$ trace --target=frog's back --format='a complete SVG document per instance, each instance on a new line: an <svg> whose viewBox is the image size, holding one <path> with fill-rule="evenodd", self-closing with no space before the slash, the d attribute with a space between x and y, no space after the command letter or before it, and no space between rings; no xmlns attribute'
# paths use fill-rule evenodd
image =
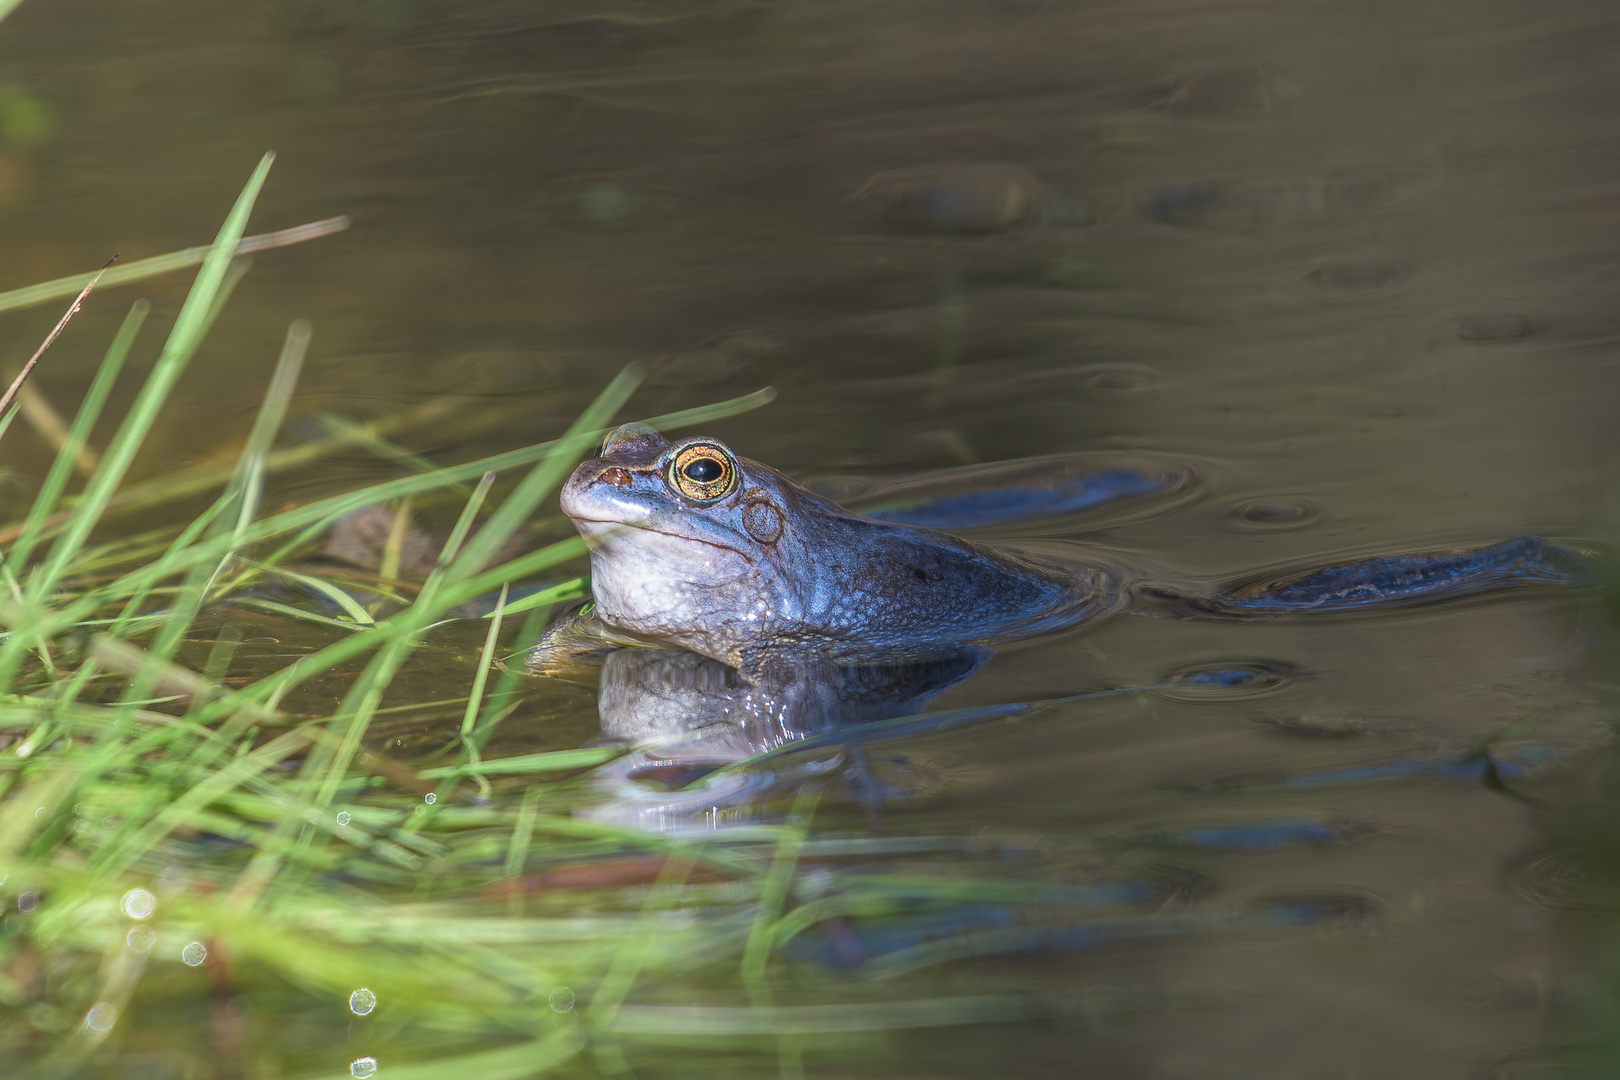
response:
<svg viewBox="0 0 1620 1080"><path fill-rule="evenodd" d="M800 490L795 511L811 568L802 597L801 637L846 644L838 652L905 653L975 642L1011 640L1055 629L1110 610L1123 601L1122 572L1098 564L1061 561L977 544L928 529L869 519Z"/></svg>

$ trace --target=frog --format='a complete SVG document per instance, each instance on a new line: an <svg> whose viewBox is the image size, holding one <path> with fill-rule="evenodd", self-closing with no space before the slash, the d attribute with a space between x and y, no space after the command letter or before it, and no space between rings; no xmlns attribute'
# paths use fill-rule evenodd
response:
<svg viewBox="0 0 1620 1080"><path fill-rule="evenodd" d="M630 424L610 432L596 457L580 464L562 487L559 503L589 545L594 617L608 629L686 649L753 673L776 657L819 655L841 663L930 656L1047 633L1106 614L1124 603L1131 574L1109 560L1066 560L1008 546L985 546L928 528L865 517L818 495L768 466L737 455L722 441L705 435L671 441L649 426Z"/></svg>
<svg viewBox="0 0 1620 1080"><path fill-rule="evenodd" d="M705 434L672 441L651 427L630 423L607 434L596 457L580 463L561 489L560 506L582 535L590 551L593 618L615 645L646 641L683 648L757 677L785 656L801 667L809 655L844 664L923 658L1045 634L1111 615L1139 599L1194 617L1232 618L1343 612L1377 605L1427 602L1525 582L1573 582L1590 576L1583 554L1527 535L1480 547L1423 551L1339 562L1284 576L1235 582L1207 594L1164 586L1092 550L1077 558L975 542L904 520L886 520L850 511L766 465L739 456L723 441Z"/></svg>

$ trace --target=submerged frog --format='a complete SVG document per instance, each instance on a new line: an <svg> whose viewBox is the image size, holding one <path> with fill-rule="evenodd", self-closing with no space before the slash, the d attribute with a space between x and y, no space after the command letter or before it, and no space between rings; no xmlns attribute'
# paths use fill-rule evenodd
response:
<svg viewBox="0 0 1620 1080"><path fill-rule="evenodd" d="M608 435L597 458L581 463L562 489L561 506L590 544L595 619L607 629L677 645L736 667L750 677L775 657L817 655L842 663L936 656L966 646L1012 640L1052 631L1121 608L1129 597L1129 573L1102 561L1065 561L970 542L927 528L854 514L707 436L670 441L649 426L625 425ZM1193 613L1248 617L1424 601L1523 580L1571 581L1587 573L1581 556L1535 537L1523 537L1482 548L1387 556L1330 566L1267 581L1241 583L1210 597L1143 588L1144 594Z"/></svg>

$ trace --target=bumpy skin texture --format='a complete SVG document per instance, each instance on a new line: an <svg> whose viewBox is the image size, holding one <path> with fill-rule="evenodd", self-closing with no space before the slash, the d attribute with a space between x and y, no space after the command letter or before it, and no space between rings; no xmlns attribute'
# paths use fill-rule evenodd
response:
<svg viewBox="0 0 1620 1080"><path fill-rule="evenodd" d="M784 650L818 652L845 661L934 654L969 643L1001 641L1045 632L1112 608L1123 596L1117 575L1104 568L1059 564L981 546L925 529L867 519L820 498L764 465L738 457L711 438L693 438L671 443L651 429L629 424L608 436L600 456L581 464L562 488L561 505L590 545L596 615L609 626L672 643L735 666L757 666L759 657ZM738 483L726 496L708 502L685 496L671 478L670 464L683 449L699 444L719 447L738 470Z"/></svg>

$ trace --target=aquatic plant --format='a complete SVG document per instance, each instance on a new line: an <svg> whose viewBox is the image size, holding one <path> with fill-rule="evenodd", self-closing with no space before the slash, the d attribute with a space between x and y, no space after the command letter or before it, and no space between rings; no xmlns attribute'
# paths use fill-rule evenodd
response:
<svg viewBox="0 0 1620 1080"><path fill-rule="evenodd" d="M0 788L0 1004L13 1015L0 1038L0 1056L66 1075L111 1036L138 1045L143 1022L199 990L183 973L201 966L217 1002L280 985L369 1020L372 1046L393 1047L394 1061L423 1061L428 1049L476 1048L462 1060L387 1069L391 1077L455 1068L470 1076L530 1075L579 1051L584 1032L659 1026L659 1016L620 1009L640 973L716 959L716 941L759 941L773 924L750 914L753 899L784 872L771 854L783 837L803 837L803 823L696 849L567 817L578 774L618 752L600 747L486 759L481 752L520 696L520 667L497 665L500 646L534 640L551 602L582 594L582 580L568 577L508 604L503 589L579 556L573 539L496 563L496 556L618 412L642 376L639 367L622 371L559 439L465 464L436 468L266 515L260 506L267 475L378 434L374 426L287 450L273 450L311 333L294 321L256 422L232 470L191 470L125 487L129 467L244 268L238 259L248 215L272 161L267 154L221 227L154 367L82 491L67 494L75 466L149 310L137 301L114 339L27 516L5 530ZM288 564L335 522L352 511L461 486L478 479L432 571L420 585L370 582L394 610L369 609L351 590ZM382 704L392 679L459 604L502 589L464 700ZM325 644L270 672L232 675L240 621L250 604L319 629ZM213 488L219 493L189 524L166 531L90 542L117 511L176 502ZM381 725L459 715L438 747L412 761L389 760L366 743ZM681 926L671 898L721 876L736 882L731 926ZM770 400L768 392L649 420L671 427L733 414ZM251 595L256 584L288 581L330 601L330 613ZM318 679L343 683L337 708L317 713L288 703ZM293 1047L283 1067L306 1072L334 1060L331 1047ZM196 1041L233 1054L258 1053L253 1039L232 1043L222 1020ZM581 911L579 897L653 884L648 902L596 901ZM476 529L498 473L527 469ZM181 656L205 636L213 638L199 672ZM60 294L66 283L29 291L31 302ZM148 273L174 268L172 260L147 262Z"/></svg>

